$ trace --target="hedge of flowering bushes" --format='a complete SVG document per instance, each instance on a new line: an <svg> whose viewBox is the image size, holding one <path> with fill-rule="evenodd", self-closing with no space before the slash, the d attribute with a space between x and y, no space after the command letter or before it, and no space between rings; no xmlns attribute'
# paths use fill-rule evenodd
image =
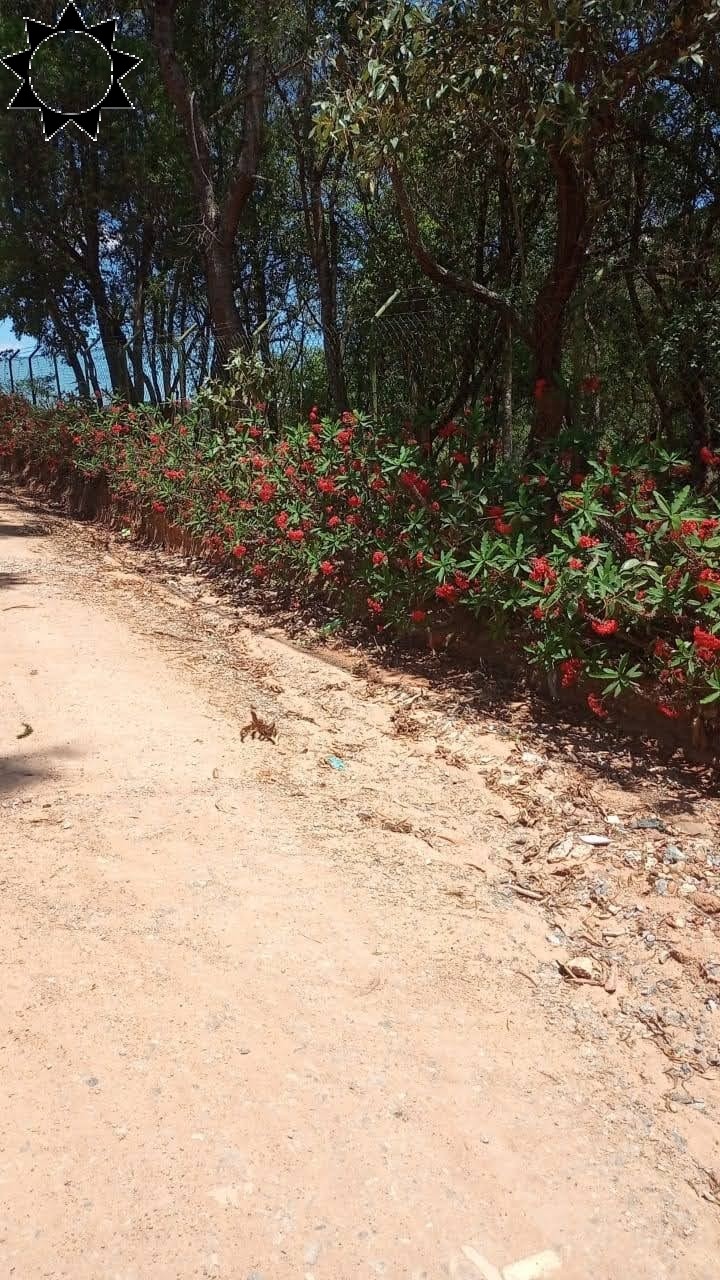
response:
<svg viewBox="0 0 720 1280"><path fill-rule="evenodd" d="M505 462L488 463L481 413L443 427L433 445L418 445L408 423L397 439L379 436L370 423L347 412L340 421L320 420L317 412L279 437L270 433L261 404L230 430L215 432L190 408L170 416L120 405L97 411L67 405L40 412L15 397L0 399L0 454L35 465L104 477L114 498L131 501L201 538L208 552L231 560L249 577L324 595L338 615L365 615L374 628L404 633L461 620L496 637L498 646L511 639L561 687L578 686L595 716L607 717L617 696L634 690L670 720L705 715L720 697L720 504L711 489L718 459L705 450L709 480L700 494L689 485L690 462L651 444L589 458L572 443L529 463L521 474Z"/></svg>

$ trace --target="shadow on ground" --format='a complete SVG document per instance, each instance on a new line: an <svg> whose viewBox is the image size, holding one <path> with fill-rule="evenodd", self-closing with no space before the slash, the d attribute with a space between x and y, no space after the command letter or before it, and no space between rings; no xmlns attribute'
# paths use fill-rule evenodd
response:
<svg viewBox="0 0 720 1280"><path fill-rule="evenodd" d="M61 761L78 758L79 752L75 749L62 746L54 749L21 752L8 756L0 756L0 801L16 798L28 787L39 781L57 780L58 768Z"/></svg>
<svg viewBox="0 0 720 1280"><path fill-rule="evenodd" d="M15 523L0 522L0 538L25 537L34 537L47 536L49 531L46 526L38 522L31 522L29 521L21 524Z"/></svg>

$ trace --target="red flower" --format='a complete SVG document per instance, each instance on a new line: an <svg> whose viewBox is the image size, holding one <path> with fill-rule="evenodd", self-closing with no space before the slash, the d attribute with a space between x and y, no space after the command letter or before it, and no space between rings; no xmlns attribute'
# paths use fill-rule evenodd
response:
<svg viewBox="0 0 720 1280"><path fill-rule="evenodd" d="M236 544L232 549L232 556L238 559L242 559L247 553L247 547L243 544Z"/></svg>
<svg viewBox="0 0 720 1280"><path fill-rule="evenodd" d="M631 555L636 556L642 552L642 545L638 535L632 532L629 532L624 535L624 542L627 549Z"/></svg>
<svg viewBox="0 0 720 1280"><path fill-rule="evenodd" d="M357 527L358 523L358 519L355 515L351 514L346 517L345 522L347 526L353 527Z"/></svg>
<svg viewBox="0 0 720 1280"><path fill-rule="evenodd" d="M504 516L504 507L497 505L492 505L487 507L486 512L487 517L495 519L502 519Z"/></svg>
<svg viewBox="0 0 720 1280"><path fill-rule="evenodd" d="M549 385L548 379L540 378L535 381L533 392L534 398L539 401L545 393Z"/></svg>
<svg viewBox="0 0 720 1280"><path fill-rule="evenodd" d="M572 475L571 479L571 483L574 488L581 488L585 481L586 477L584 473L577 472Z"/></svg>
<svg viewBox="0 0 720 1280"><path fill-rule="evenodd" d="M575 685L584 667L583 660L576 658L567 659L560 663L561 686L567 688Z"/></svg>
<svg viewBox="0 0 720 1280"><path fill-rule="evenodd" d="M616 619L608 619L604 620L591 620L591 628L599 635L603 636L615 634L618 629L618 623Z"/></svg>
<svg viewBox="0 0 720 1280"><path fill-rule="evenodd" d="M305 535L303 529L293 529L288 531L287 536L288 540L295 544L298 544L304 541Z"/></svg>
<svg viewBox="0 0 720 1280"><path fill-rule="evenodd" d="M672 648L665 640L658 638L653 645L652 651L655 657L662 660L666 660L672 655Z"/></svg>
<svg viewBox="0 0 720 1280"><path fill-rule="evenodd" d="M386 553L380 550L376 550L372 556L372 562L375 568L387 563L387 557Z"/></svg>
<svg viewBox="0 0 720 1280"><path fill-rule="evenodd" d="M335 571L335 567L330 561L324 560L319 565L320 570L324 576L329 576Z"/></svg>
<svg viewBox="0 0 720 1280"><path fill-rule="evenodd" d="M699 657L705 661L712 661L720 651L720 637L714 635L704 630L700 626L695 626L693 633L693 643Z"/></svg>
<svg viewBox="0 0 720 1280"><path fill-rule="evenodd" d="M386 482L382 476L378 475L373 478L370 484L370 489L376 492L383 490L386 486Z"/></svg>
<svg viewBox="0 0 720 1280"><path fill-rule="evenodd" d="M312 431L307 438L307 445L313 452L319 452L322 448L322 444L318 436Z"/></svg>
<svg viewBox="0 0 720 1280"><path fill-rule="evenodd" d="M533 557L530 561L531 567L530 580L537 582L543 582L547 581L554 583L557 578L557 574L545 557Z"/></svg>
<svg viewBox="0 0 720 1280"><path fill-rule="evenodd" d="M317 480L317 488L319 492L327 494L335 492L335 484L331 477L322 477Z"/></svg>
<svg viewBox="0 0 720 1280"><path fill-rule="evenodd" d="M279 530L283 531L286 529L289 522L289 516L287 512L281 511L274 519L274 523Z"/></svg>
<svg viewBox="0 0 720 1280"><path fill-rule="evenodd" d="M165 504L161 501L156 500L152 502L151 506L153 511L159 514L165 513L166 509Z"/></svg>
<svg viewBox="0 0 720 1280"><path fill-rule="evenodd" d="M367 597L367 605L370 612L376 615L382 613L383 609L382 603L371 597Z"/></svg>
<svg viewBox="0 0 720 1280"><path fill-rule="evenodd" d="M463 573L457 570L454 574L454 582L457 588L461 591L469 590L471 585L470 579Z"/></svg>
<svg viewBox="0 0 720 1280"><path fill-rule="evenodd" d="M512 531L512 524L497 518L494 522L494 527L497 533L504 536L509 535Z"/></svg>
<svg viewBox="0 0 720 1280"><path fill-rule="evenodd" d="M600 539L590 535L581 535L578 540L578 546L583 549L591 549L599 545L600 545Z"/></svg>
<svg viewBox="0 0 720 1280"><path fill-rule="evenodd" d="M460 434L458 426L453 422L449 422L440 429L438 433L438 438L445 440L449 439L456 435Z"/></svg>
<svg viewBox="0 0 720 1280"><path fill-rule="evenodd" d="M349 447L354 435L354 431L351 428L347 428L337 433L336 439L341 448L346 449Z"/></svg>
<svg viewBox="0 0 720 1280"><path fill-rule="evenodd" d="M437 586L435 590L435 594L439 599L447 601L449 603L456 603L458 596L458 590L453 584L445 583Z"/></svg>
<svg viewBox="0 0 720 1280"><path fill-rule="evenodd" d="M573 570L582 570L584 567L584 562L576 557L570 557L568 560L568 567Z"/></svg>
<svg viewBox="0 0 720 1280"><path fill-rule="evenodd" d="M532 611L532 617L536 620L540 621L544 620L545 615L543 610L541 606L537 604Z"/></svg>
<svg viewBox="0 0 720 1280"><path fill-rule="evenodd" d="M489 394L483 397L483 404L485 408L491 408L494 402L494 397Z"/></svg>
<svg viewBox="0 0 720 1280"><path fill-rule="evenodd" d="M587 704L591 711L599 718L603 719L607 718L608 714L601 697L594 693L589 693L587 699Z"/></svg>
<svg viewBox="0 0 720 1280"><path fill-rule="evenodd" d="M255 578L259 580L266 576L266 567L259 563L257 563L252 566L252 573Z"/></svg>
<svg viewBox="0 0 720 1280"><path fill-rule="evenodd" d="M414 558L415 563L417 567L422 567L424 563L425 559L423 551L418 551Z"/></svg>
<svg viewBox="0 0 720 1280"><path fill-rule="evenodd" d="M680 531L683 536L689 536L697 534L699 526L698 521L692 520L685 520L681 522Z"/></svg>
<svg viewBox="0 0 720 1280"><path fill-rule="evenodd" d="M348 506L354 509L358 509L362 504L361 498L355 494L351 494L348 499Z"/></svg>
<svg viewBox="0 0 720 1280"><path fill-rule="evenodd" d="M701 540L704 540L712 535L720 526L720 520L713 518L706 518L701 521L698 534Z"/></svg>
<svg viewBox="0 0 720 1280"><path fill-rule="evenodd" d="M328 527L332 529L336 528L341 522L339 517L336 515L332 515L328 521Z"/></svg>
<svg viewBox="0 0 720 1280"><path fill-rule="evenodd" d="M670 719L678 719L683 715L681 710L666 703L657 703L657 710L664 716Z"/></svg>
<svg viewBox="0 0 720 1280"><path fill-rule="evenodd" d="M461 452L454 452L451 456L453 461L459 465L468 465L470 462L470 457L467 453Z"/></svg>
<svg viewBox="0 0 720 1280"><path fill-rule="evenodd" d="M227 504L231 502L231 495L224 490L220 490L216 495L215 500L217 504Z"/></svg>
<svg viewBox="0 0 720 1280"><path fill-rule="evenodd" d="M411 612L410 617L412 622L419 625L426 621L427 615L425 611L421 609L416 609Z"/></svg>
<svg viewBox="0 0 720 1280"><path fill-rule="evenodd" d="M712 452L707 446L703 446L699 452L699 457L703 464L710 467L717 466L720 461L720 457L712 453Z"/></svg>
<svg viewBox="0 0 720 1280"><path fill-rule="evenodd" d="M265 481L260 486L258 490L258 494L260 501L266 504L273 500L277 492L277 485L271 482Z"/></svg>

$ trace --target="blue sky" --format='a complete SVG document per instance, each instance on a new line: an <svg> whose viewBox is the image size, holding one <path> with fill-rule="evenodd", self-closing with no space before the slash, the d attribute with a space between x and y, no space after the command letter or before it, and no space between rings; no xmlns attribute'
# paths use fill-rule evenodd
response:
<svg viewBox="0 0 720 1280"><path fill-rule="evenodd" d="M11 323L4 319L0 319L0 350L9 347L19 347L23 353L27 350L32 350L36 343L31 339L25 339L17 340Z"/></svg>

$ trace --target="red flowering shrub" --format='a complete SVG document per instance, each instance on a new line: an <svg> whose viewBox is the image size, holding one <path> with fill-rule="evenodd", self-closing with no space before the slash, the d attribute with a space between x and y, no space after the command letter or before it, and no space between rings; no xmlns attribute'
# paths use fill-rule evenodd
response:
<svg viewBox="0 0 720 1280"><path fill-rule="evenodd" d="M523 645L530 660L557 674L560 687L581 686L592 713L605 719L616 695L633 690L645 696L660 716L675 719L695 713L699 705L720 699L720 507L711 489L696 494L687 483L688 460L648 444L631 457L609 452L591 457L572 442L544 458L535 458L521 475L503 462L481 464L472 418L443 426L430 453L414 442L410 426L401 440L380 439L368 423L348 411L340 422L323 420L315 409L309 421L274 439L260 405L223 438L195 419L192 407L170 423L153 410L113 406L113 412L70 405L35 411L17 397L0 397L0 457L18 457L34 464L104 476L112 495L161 514L203 540L210 553L233 559L240 573L324 592L339 613L373 614L381 627L441 626L450 609Z"/></svg>

